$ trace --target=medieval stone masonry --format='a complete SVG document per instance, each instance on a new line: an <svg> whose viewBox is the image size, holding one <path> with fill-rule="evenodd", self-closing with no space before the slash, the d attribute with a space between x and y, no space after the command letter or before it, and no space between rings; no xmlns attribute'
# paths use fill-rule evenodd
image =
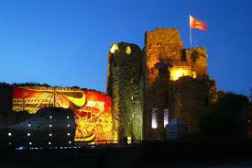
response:
<svg viewBox="0 0 252 168"><path fill-rule="evenodd" d="M207 51L203 48L195 48L185 49L178 33L176 29L159 28L145 33L145 44L144 49L140 49L137 45L123 42L113 44L109 54L108 82L107 87L108 94L112 97L112 104L113 102L112 113L114 116L114 127L119 133L119 139L126 137L135 140L164 140L166 136L164 134L165 128L170 121L177 120L182 121L185 125L187 129L187 133L197 132L199 128L199 118L201 114L210 102L214 100L215 90L215 82L209 79L207 67Z"/></svg>

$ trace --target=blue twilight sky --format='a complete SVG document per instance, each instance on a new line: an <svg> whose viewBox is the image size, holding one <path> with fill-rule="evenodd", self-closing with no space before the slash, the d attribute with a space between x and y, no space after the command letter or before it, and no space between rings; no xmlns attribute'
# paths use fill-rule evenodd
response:
<svg viewBox="0 0 252 168"><path fill-rule="evenodd" d="M123 0L30 0L2 0L0 3L0 55L1 59L0 68L0 81L11 82L32 82L47 83L53 85L73 86L74 85L105 91L106 86L107 66L107 54L110 47L113 42L124 41L135 43L143 47L144 39L144 32L159 27L174 27L178 28L184 41L185 47L189 47L188 30L188 16L189 12L196 17L203 20L209 24L209 32L193 32L193 38L195 46L200 45L208 48L209 60L209 75L216 80L219 89L247 94L252 85L252 9L252 0Z"/></svg>

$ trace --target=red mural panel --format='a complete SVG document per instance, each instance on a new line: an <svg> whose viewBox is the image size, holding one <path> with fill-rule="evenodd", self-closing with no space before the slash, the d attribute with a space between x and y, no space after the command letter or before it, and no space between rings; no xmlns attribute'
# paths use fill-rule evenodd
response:
<svg viewBox="0 0 252 168"><path fill-rule="evenodd" d="M74 112L76 126L75 137L75 141L88 142L103 143L109 141L113 139L112 119L111 108L111 98L107 95L97 91L67 88L38 87L27 87L15 87L13 93L13 111L19 112L20 111L26 111L29 113L37 113L38 110L44 107L52 106L70 109Z"/></svg>

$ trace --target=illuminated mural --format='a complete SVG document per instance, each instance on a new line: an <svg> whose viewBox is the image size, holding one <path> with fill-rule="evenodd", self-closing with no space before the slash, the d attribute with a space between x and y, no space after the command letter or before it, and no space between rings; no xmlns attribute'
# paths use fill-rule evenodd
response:
<svg viewBox="0 0 252 168"><path fill-rule="evenodd" d="M104 143L113 139L112 121L111 106L111 98L108 96L99 92L91 90L86 90L67 88L38 87L15 87L13 90L13 111L19 112L20 111L26 111L31 114L36 113L40 108L52 106L71 109L74 113L76 126L75 137L75 141L80 142L85 142Z"/></svg>

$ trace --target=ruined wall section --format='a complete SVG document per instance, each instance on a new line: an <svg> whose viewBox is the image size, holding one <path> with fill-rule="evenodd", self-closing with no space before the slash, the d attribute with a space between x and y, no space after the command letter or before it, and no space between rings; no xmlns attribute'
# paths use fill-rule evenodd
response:
<svg viewBox="0 0 252 168"><path fill-rule="evenodd" d="M210 88L211 88L213 83L207 77L203 78L191 79L193 78L188 77L184 77L174 82L171 82L170 86L171 88L169 94L171 98L171 102L169 104L170 109L172 118L180 118L186 124L189 133L191 132L195 132L199 131L199 124L200 118L205 111L206 113L206 110L209 104L209 101L211 101L211 97Z"/></svg>
<svg viewBox="0 0 252 168"><path fill-rule="evenodd" d="M183 44L180 38L178 31L175 29L162 29L160 28L153 31L147 32L146 31L145 38L145 65L146 69L145 74L146 79L145 80L147 87L154 83L157 79L159 75L159 71L156 65L160 62L162 62L168 64L175 64L180 61L181 53L182 48L183 50Z"/></svg>
<svg viewBox="0 0 252 168"><path fill-rule="evenodd" d="M198 78L199 77L208 75L208 60L207 52L205 48L191 48L189 49L184 49L181 53L181 60L182 64L184 61L188 67L189 66L193 68L192 69L196 72Z"/></svg>
<svg viewBox="0 0 252 168"><path fill-rule="evenodd" d="M145 81L144 96L144 138L147 140L162 140L163 138L162 133L164 130L163 120L164 116L164 110L168 108L169 96L168 98L169 84L169 73L168 69L173 64L180 61L181 50L183 49L183 44L180 38L178 31L175 29L165 29L159 28L152 31L146 32L145 37L145 46L144 69L144 75ZM153 117L155 117L157 121L153 121Z"/></svg>
<svg viewBox="0 0 252 168"><path fill-rule="evenodd" d="M126 137L130 137L137 140L142 140L142 131L143 95L143 87L142 66L143 54L141 50L137 45L126 43L121 42L113 45L109 54L109 65L108 88L107 86L108 93L112 98L113 107L112 108L112 112L114 116L114 129L118 130L119 135L119 139Z"/></svg>
<svg viewBox="0 0 252 168"><path fill-rule="evenodd" d="M179 32L175 29L159 29L161 28L153 30L155 31L146 32L145 37L145 64L146 69L145 74L145 80L147 87L152 85L155 82L159 75L159 71L156 65L161 62L167 64L171 68L182 67L196 72L196 76L204 76L208 74L207 51L203 48L197 48L183 49L183 43L180 37Z"/></svg>
<svg viewBox="0 0 252 168"><path fill-rule="evenodd" d="M198 130L198 125L200 113L204 111L204 109L207 105L209 97L211 97L210 91L213 86L210 87L210 81L208 77L207 51L203 48L196 48L184 49L183 44L178 31L175 29L158 28L145 34L145 40L144 75L145 79L144 98L144 136L146 140L163 140L164 124L164 111L169 110L169 120L180 118L187 124L190 130ZM156 128L152 126L153 120L153 116L157 116L157 124Z"/></svg>

